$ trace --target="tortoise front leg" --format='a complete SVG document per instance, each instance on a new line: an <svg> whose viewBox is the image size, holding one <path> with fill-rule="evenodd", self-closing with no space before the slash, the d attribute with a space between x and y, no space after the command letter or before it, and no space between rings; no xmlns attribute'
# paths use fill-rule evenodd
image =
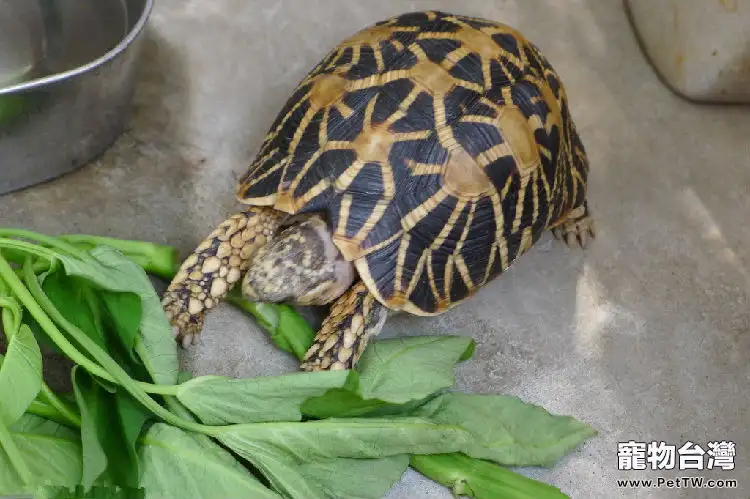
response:
<svg viewBox="0 0 750 499"><path fill-rule="evenodd" d="M177 340L185 347L196 344L204 324L205 314L222 300L247 269L254 253L271 239L278 230L283 214L268 208L252 207L227 219L223 222L205 239L183 263L162 298L162 305L175 333Z"/></svg>
<svg viewBox="0 0 750 499"><path fill-rule="evenodd" d="M380 333L387 316L387 310L360 280L334 302L302 364L301 369L307 371L351 369L355 365L370 339Z"/></svg>

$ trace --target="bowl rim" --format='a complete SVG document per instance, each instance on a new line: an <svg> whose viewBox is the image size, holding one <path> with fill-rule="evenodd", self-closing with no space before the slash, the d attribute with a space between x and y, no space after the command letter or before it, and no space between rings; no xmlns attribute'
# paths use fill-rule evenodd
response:
<svg viewBox="0 0 750 499"><path fill-rule="evenodd" d="M66 71L54 74L3 87L0 87L0 95L22 92L53 84L65 80L87 73L113 60L126 50L143 30L147 23L153 10L154 5L156 0L144 0L144 6L140 16L134 26L123 38L117 45L101 56L93 60L88 63Z"/></svg>

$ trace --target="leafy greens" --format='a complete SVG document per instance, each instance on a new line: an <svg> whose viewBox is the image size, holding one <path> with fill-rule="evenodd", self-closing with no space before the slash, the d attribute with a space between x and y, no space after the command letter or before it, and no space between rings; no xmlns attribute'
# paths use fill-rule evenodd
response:
<svg viewBox="0 0 750 499"><path fill-rule="evenodd" d="M8 342L6 356L0 356L0 494L28 494L48 499L193 497L199 499L238 497L269 499L375 499L384 496L410 466L460 494L481 498L566 498L560 490L510 471L506 466L551 466L597 432L593 428L568 416L557 416L514 397L453 392L456 364L472 357L474 341L460 336L426 336L372 341L355 369L238 379L215 376L188 377L178 371L177 346L148 274L169 279L177 270L176 252L172 247L86 235L54 237L18 229L0 229L0 322ZM234 289L228 301L256 318L278 347L301 358L311 343L314 331L291 307L247 302ZM52 347L74 363L70 376L73 393L54 393L43 380L40 342Z"/></svg>

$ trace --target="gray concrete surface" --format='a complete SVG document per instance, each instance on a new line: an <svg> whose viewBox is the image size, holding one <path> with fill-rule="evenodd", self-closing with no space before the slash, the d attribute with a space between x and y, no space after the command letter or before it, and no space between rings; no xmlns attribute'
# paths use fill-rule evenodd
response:
<svg viewBox="0 0 750 499"><path fill-rule="evenodd" d="M476 392L516 394L553 412L573 415L597 427L602 434L549 470L529 469L522 472L553 484L574 498L750 498L749 458L750 346L750 231L746 221L750 213L750 108L700 107L679 100L660 83L640 53L618 0L418 1L345 2L340 1L159 0L149 32L135 112L129 132L99 161L55 182L0 198L1 223L55 233L77 231L175 244L186 253L236 206L232 196L234 182L257 148L268 125L298 80L336 41L381 18L412 9L437 8L502 20L522 30L543 49L565 80L575 116L592 161L590 196L600 235L588 251L571 251L547 236L509 272L456 310L430 320L399 316L387 324L384 335L443 333L471 334L479 342L476 357L458 369L459 387ZM202 346L183 355L184 366L197 372L244 376L284 372L297 366L289 357L275 350L251 320L225 305L209 318ZM617 442L631 440L673 443L731 440L737 444L736 471L623 472L617 469ZM740 489L617 489L616 479L690 476L739 479ZM450 493L410 472L390 493L391 499L450 498Z"/></svg>

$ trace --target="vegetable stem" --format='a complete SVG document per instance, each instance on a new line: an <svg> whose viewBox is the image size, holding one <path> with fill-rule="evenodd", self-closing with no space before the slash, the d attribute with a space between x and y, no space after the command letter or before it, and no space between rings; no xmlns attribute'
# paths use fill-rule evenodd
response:
<svg viewBox="0 0 750 499"><path fill-rule="evenodd" d="M461 453L446 454L414 455L410 457L410 466L423 475L451 489L454 495L472 497L479 499L570 499L557 488L542 482L526 477L494 463L487 461L473 458Z"/></svg>
<svg viewBox="0 0 750 499"><path fill-rule="evenodd" d="M34 400L27 409L27 413L35 415L58 423L67 426L80 429L80 420L77 424L66 417L54 407L47 403L38 400Z"/></svg>
<svg viewBox="0 0 750 499"><path fill-rule="evenodd" d="M57 257L54 252L48 248L36 245L25 241L21 241L13 239L0 237L0 248L5 248L6 250L10 250L9 253L15 263L22 263L21 254L24 258L30 254L39 257L44 258L51 262Z"/></svg>
<svg viewBox="0 0 750 499"><path fill-rule="evenodd" d="M24 229L10 228L0 228L0 237L11 238L17 237L36 241L62 252L86 261L90 258L87 253L74 245L67 242L63 239ZM44 248L49 252L54 256L54 253L49 250L49 248ZM30 245L36 249L40 249L38 246Z"/></svg>
<svg viewBox="0 0 750 499"><path fill-rule="evenodd" d="M162 395L171 396L177 395L179 389L179 385L166 385L154 384L133 380L134 384L146 393Z"/></svg>
<svg viewBox="0 0 750 499"><path fill-rule="evenodd" d="M274 332L279 322L279 311L277 306L266 306L266 304L252 302L244 298L239 290L239 287L233 287L227 295L226 300L241 310L253 316L260 325L269 332Z"/></svg>
<svg viewBox="0 0 750 499"><path fill-rule="evenodd" d="M57 396L49 387L46 383L43 382L39 398L57 411L61 417L73 425L79 428L81 427L81 419L79 415L60 399Z"/></svg>
<svg viewBox="0 0 750 499"><path fill-rule="evenodd" d="M10 340L20 327L21 323L21 310L17 301L8 297L0 296L1 319L3 330L8 340Z"/></svg>
<svg viewBox="0 0 750 499"><path fill-rule="evenodd" d="M29 485L32 480L32 475L18 448L15 443L9 430L5 424L0 420L0 445L5 451L12 465L25 485Z"/></svg>
<svg viewBox="0 0 750 499"><path fill-rule="evenodd" d="M178 272L180 263L177 249L172 246L140 241L127 240L108 237L81 234L61 235L61 239L82 249L89 250L97 246L109 246L120 251L124 255L142 267L146 272L165 279L171 279Z"/></svg>

